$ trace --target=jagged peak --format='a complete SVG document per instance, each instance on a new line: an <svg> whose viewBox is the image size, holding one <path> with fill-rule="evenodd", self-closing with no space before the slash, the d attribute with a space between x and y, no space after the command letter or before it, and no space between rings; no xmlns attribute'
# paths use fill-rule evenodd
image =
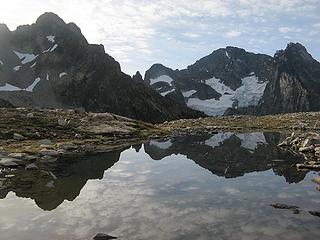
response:
<svg viewBox="0 0 320 240"><path fill-rule="evenodd" d="M2 23L0 23L0 32L1 34L5 33L10 32L10 30L6 24Z"/></svg>
<svg viewBox="0 0 320 240"><path fill-rule="evenodd" d="M297 42L296 43L290 42L289 44L288 42L286 49L277 51L274 57L277 58L285 57L286 58L287 56L291 56L302 57L300 58L306 61L314 61L313 57L309 54L305 46L304 47L301 43Z"/></svg>

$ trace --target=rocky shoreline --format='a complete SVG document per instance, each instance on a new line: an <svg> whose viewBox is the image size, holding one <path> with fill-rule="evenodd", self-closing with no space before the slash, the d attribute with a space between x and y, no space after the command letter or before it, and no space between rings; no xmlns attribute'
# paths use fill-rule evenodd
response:
<svg viewBox="0 0 320 240"><path fill-rule="evenodd" d="M48 109L6 108L0 108L0 166L7 168L23 167L27 169L33 169L35 161L52 162L63 156L93 154L120 150L138 143L142 143L154 138L169 138L185 135L224 132L271 132L294 133L279 145L305 156L306 162L296 167L316 170L320 170L320 138L317 132L320 128L318 121L320 113L298 113L256 117L252 116L229 116L171 121L156 125L143 122L108 113L90 113L74 110Z"/></svg>

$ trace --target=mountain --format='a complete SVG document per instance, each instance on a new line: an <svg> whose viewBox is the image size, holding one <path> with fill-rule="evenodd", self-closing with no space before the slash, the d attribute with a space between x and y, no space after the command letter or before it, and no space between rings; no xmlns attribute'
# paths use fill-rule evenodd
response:
<svg viewBox="0 0 320 240"><path fill-rule="evenodd" d="M110 112L133 118L156 123L179 118L187 118L203 116L202 113L187 108L186 104L182 104L161 96L155 91L138 82L133 81L131 77L123 73L118 62L106 53L102 45L89 44L77 26L73 23L66 24L60 17L52 13L45 13L38 18L35 24L20 26L14 31L10 31L6 25L0 24L0 106L59 108L80 108L87 111L100 112Z"/></svg>
<svg viewBox="0 0 320 240"><path fill-rule="evenodd" d="M182 95L185 103L191 108L202 111L208 115L253 114L270 114L290 112L311 111L320 111L320 65L307 51L305 47L298 43L290 43L285 50L278 51L274 57L263 54L257 54L248 52L243 49L234 47L228 47L216 50L209 55L199 60L185 69L181 70L174 70L159 64L155 64L145 73L144 83L154 89L164 96L172 95L174 92L176 96ZM181 103L181 98L175 99Z"/></svg>

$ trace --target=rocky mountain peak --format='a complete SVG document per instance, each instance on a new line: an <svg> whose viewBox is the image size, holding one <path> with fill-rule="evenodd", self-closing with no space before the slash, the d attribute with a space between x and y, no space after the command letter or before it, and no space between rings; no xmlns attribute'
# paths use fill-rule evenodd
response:
<svg viewBox="0 0 320 240"><path fill-rule="evenodd" d="M287 46L285 50L281 50L276 52L275 57L276 59L284 61L289 60L292 62L302 61L305 62L310 63L315 61L312 56L308 53L307 49L301 44L297 42L297 43L290 42Z"/></svg>
<svg viewBox="0 0 320 240"><path fill-rule="evenodd" d="M143 78L140 72L138 70L135 75L134 74L132 78L134 82L139 83L143 83Z"/></svg>
<svg viewBox="0 0 320 240"><path fill-rule="evenodd" d="M46 26L53 25L63 25L67 24L63 21L64 20L57 15L57 14L51 12L47 12L39 16L37 20L36 19L36 24L43 25L48 25Z"/></svg>

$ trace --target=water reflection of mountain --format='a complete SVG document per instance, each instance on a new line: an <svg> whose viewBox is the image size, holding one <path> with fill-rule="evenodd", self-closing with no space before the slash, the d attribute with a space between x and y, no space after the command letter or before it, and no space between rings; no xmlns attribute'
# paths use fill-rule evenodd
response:
<svg viewBox="0 0 320 240"><path fill-rule="evenodd" d="M154 160L160 160L167 156L174 154L181 154L192 160L200 166L210 171L214 174L228 178L232 178L242 176L247 173L262 171L273 169L276 175L283 176L290 183L297 183L304 179L306 172L301 172L291 166L302 160L301 157L277 147L277 144L281 138L280 134L272 133L246 133L242 134L224 133L219 133L214 135L207 135L182 137L178 137L174 139L165 141L152 141L144 146L147 154Z"/></svg>
<svg viewBox="0 0 320 240"><path fill-rule="evenodd" d="M60 159L58 162L39 165L38 170L32 171L18 170L12 173L15 176L11 178L7 178L0 188L0 198L5 198L8 192L12 191L19 197L29 198L33 199L38 206L44 210L52 210L56 208L65 200L73 201L79 194L81 190L89 179L102 179L105 171L106 170L114 165L119 159L121 151L93 156Z"/></svg>

